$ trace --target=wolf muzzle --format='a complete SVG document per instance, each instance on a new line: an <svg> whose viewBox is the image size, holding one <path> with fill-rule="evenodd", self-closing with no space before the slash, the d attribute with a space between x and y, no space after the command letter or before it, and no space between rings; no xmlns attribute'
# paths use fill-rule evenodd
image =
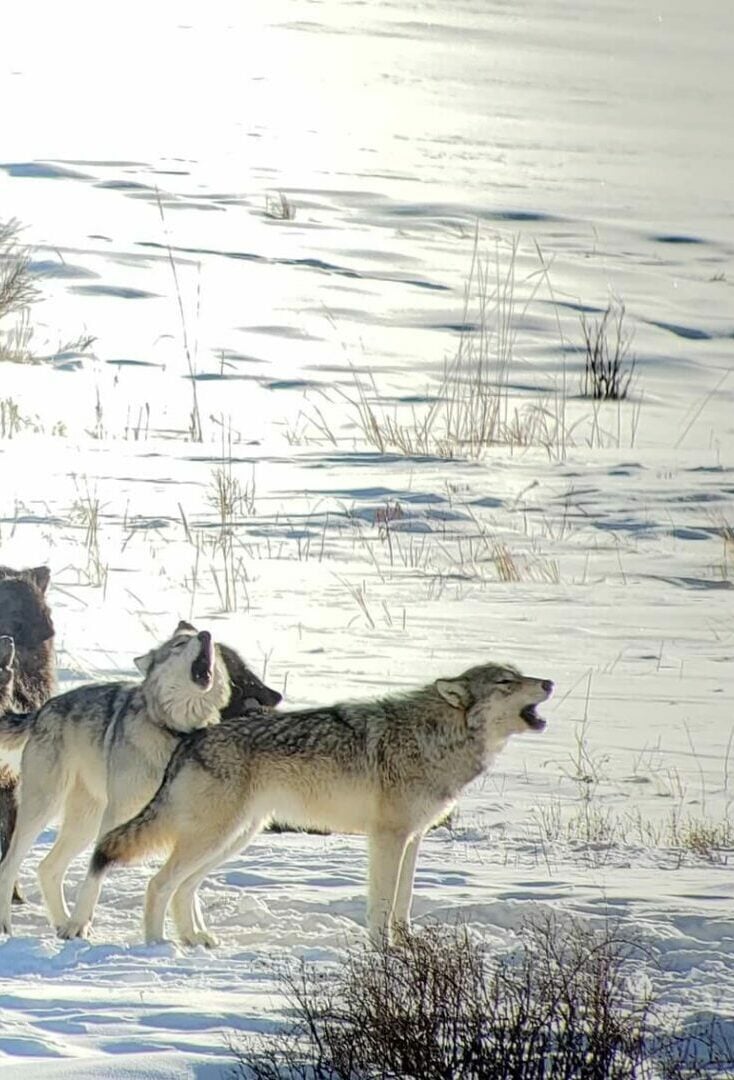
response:
<svg viewBox="0 0 734 1080"><path fill-rule="evenodd" d="M191 666L191 678L194 683L204 689L210 689L213 680L214 654L213 642L211 635L208 631L200 631L197 636L200 643L200 651Z"/></svg>

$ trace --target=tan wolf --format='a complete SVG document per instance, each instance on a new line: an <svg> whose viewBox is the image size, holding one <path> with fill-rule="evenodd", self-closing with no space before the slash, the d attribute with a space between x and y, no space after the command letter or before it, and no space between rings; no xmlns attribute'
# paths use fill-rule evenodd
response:
<svg viewBox="0 0 734 1080"><path fill-rule="evenodd" d="M422 689L382 699L259 716L198 731L184 738L172 758L157 794L133 819L111 831L97 845L78 902L74 920L82 929L90 920L105 872L114 864L134 862L157 850L171 852L166 863L149 883L145 907L145 940L161 940L169 901L178 932L185 943L212 945L195 893L206 874L243 847L275 816L279 821L368 836L369 859L367 925L375 941L408 924L415 867L420 841L427 829L449 809L466 786L489 766L512 734L546 727L535 707L552 694L553 682L522 676L515 668L491 663L471 668L456 678L438 680Z"/></svg>

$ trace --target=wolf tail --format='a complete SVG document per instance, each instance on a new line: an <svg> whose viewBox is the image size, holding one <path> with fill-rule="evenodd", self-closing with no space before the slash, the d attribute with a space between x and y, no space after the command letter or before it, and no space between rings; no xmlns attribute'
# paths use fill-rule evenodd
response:
<svg viewBox="0 0 734 1080"><path fill-rule="evenodd" d="M27 713L6 712L0 715L0 748L10 750L22 748L25 744L30 734L33 721L38 712L35 710Z"/></svg>
<svg viewBox="0 0 734 1080"><path fill-rule="evenodd" d="M161 818L162 804L164 800L161 788L158 793L135 817L109 831L96 845L91 862L91 872L95 875L103 875L114 865L124 865L141 861L146 857L170 846L169 832L164 827Z"/></svg>
<svg viewBox="0 0 734 1080"><path fill-rule="evenodd" d="M186 760L187 740L183 739L171 757L162 781L155 795L133 818L109 831L97 844L93 853L90 868L92 875L104 875L109 868L118 864L127 864L142 861L146 856L169 849L173 841L170 828L166 825L166 807L170 786Z"/></svg>

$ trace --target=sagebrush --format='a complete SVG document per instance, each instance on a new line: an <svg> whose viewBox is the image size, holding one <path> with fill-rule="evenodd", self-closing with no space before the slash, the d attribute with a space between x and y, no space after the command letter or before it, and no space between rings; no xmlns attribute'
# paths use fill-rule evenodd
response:
<svg viewBox="0 0 734 1080"><path fill-rule="evenodd" d="M465 929L429 928L389 949L351 951L339 971L325 976L304 964L297 975L285 976L286 992L296 1019L290 1029L277 1038L240 1045L236 1051L238 1076L264 1080L288 1077L317 1080L374 1080L400 1077L418 1080L676 1080L732 1075L734 1051L727 1043L722 1026L713 1018L694 1031L672 1027L639 974L650 958L617 927L594 929L582 922L551 916L526 927L516 950L498 959Z"/></svg>

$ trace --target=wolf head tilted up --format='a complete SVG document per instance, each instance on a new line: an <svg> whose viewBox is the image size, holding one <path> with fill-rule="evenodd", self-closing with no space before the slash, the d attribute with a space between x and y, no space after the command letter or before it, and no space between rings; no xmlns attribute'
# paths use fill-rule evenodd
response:
<svg viewBox="0 0 734 1080"><path fill-rule="evenodd" d="M282 701L282 695L265 684L248 666L236 650L218 641L215 646L215 650L226 668L231 690L229 701L220 711L222 719L229 719L243 716L249 709L258 707L267 709L274 708ZM183 620L178 623L177 632L186 631L197 632L191 624Z"/></svg>
<svg viewBox="0 0 734 1080"><path fill-rule="evenodd" d="M149 713L167 728L183 733L205 725L220 722L220 712L228 703L231 696L231 688L226 666L208 631L198 631L188 623L181 622L171 638L158 647L135 659L135 664L144 677L141 688Z"/></svg>

